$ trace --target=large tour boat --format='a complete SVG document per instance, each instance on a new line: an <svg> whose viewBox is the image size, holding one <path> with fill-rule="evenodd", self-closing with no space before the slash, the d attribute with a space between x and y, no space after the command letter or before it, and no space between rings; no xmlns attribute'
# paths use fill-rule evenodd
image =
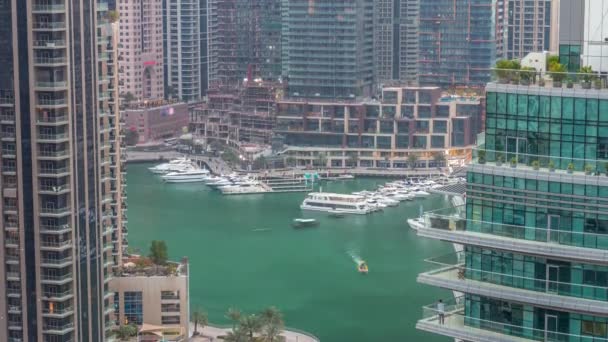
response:
<svg viewBox="0 0 608 342"><path fill-rule="evenodd" d="M300 206L301 209L306 210L311 210L329 212L333 213L337 212L353 214L366 214L370 213L374 210L367 202L365 198L361 196L332 193L317 192L315 193L309 193L307 197Z"/></svg>

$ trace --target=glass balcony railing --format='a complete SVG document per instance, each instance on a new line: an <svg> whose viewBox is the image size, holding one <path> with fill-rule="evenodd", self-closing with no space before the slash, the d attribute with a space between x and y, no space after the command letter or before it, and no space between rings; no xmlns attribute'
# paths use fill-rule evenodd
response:
<svg viewBox="0 0 608 342"><path fill-rule="evenodd" d="M33 29L55 30L60 29L64 29L67 27L66 26L65 22L53 21L39 21L33 23Z"/></svg>
<svg viewBox="0 0 608 342"><path fill-rule="evenodd" d="M424 213L425 228L476 233L490 234L503 237L533 241L558 244L579 247L608 250L608 234L602 234L536 227L520 225L516 225L469 219L464 218L452 208L431 211Z"/></svg>
<svg viewBox="0 0 608 342"><path fill-rule="evenodd" d="M479 339L490 341L506 340L510 341L516 339L505 339L500 337L506 335L519 338L523 341L527 340L548 341L546 342L561 341L583 341L608 342L608 338L586 335L581 335L559 332L557 324L555 330L543 329L537 329L529 327L501 322L482 319L468 315L465 311L464 297L457 297L452 300L445 302L445 310L439 311L436 304L429 305L422 307L423 317L417 324L419 328L424 330L428 327L436 326L446 335L453 336L449 334L456 331L461 337L464 333L469 336L474 340Z"/></svg>
<svg viewBox="0 0 608 342"><path fill-rule="evenodd" d="M565 174L584 175L588 176L593 175L599 176L603 172L608 173L608 159L588 159L545 155L505 151L488 150L481 148L473 148L473 164L505 167L510 167L517 170L531 172L554 172L558 174Z"/></svg>
<svg viewBox="0 0 608 342"><path fill-rule="evenodd" d="M36 12L47 12L51 13L56 12L60 12L65 11L65 5L63 4L34 4L33 7L33 11Z"/></svg>
<svg viewBox="0 0 608 342"><path fill-rule="evenodd" d="M39 133L38 135L38 139L43 140L55 141L58 140L64 140L68 138L69 137L68 133L50 133L52 134L46 133Z"/></svg>
<svg viewBox="0 0 608 342"><path fill-rule="evenodd" d="M524 86L540 88L556 88L583 89L601 91L606 89L606 81L599 77L599 73L591 71L587 73L573 72L541 72L534 70L523 70L501 69L492 69L492 82L505 85L509 84L519 86Z"/></svg>
<svg viewBox="0 0 608 342"><path fill-rule="evenodd" d="M59 275L47 274L43 274L41 277L42 280L58 282L65 281L73 279L73 277L72 273L66 273L68 274Z"/></svg>
<svg viewBox="0 0 608 342"><path fill-rule="evenodd" d="M67 257L59 258L42 258L41 261L42 264L53 265L61 265L69 263L73 262L72 261L72 257L70 256L65 256Z"/></svg>
<svg viewBox="0 0 608 342"><path fill-rule="evenodd" d="M50 48L63 48L67 45L65 40L54 40L44 39L42 40L34 40L34 45L35 47Z"/></svg>
<svg viewBox="0 0 608 342"><path fill-rule="evenodd" d="M36 81L36 86L40 88L66 88L67 86L67 81Z"/></svg>
<svg viewBox="0 0 608 342"><path fill-rule="evenodd" d="M608 300L608 287L604 286L599 286L577 283L566 282L550 279L544 279L534 278L496 272L474 268L465 264L465 254L462 252L458 253L453 253L425 260L428 264L432 265L430 270L423 274L451 281L473 281L486 283L490 286L498 285L509 287L520 290L525 290L572 297L603 301ZM475 285L479 287L484 285Z"/></svg>
<svg viewBox="0 0 608 342"><path fill-rule="evenodd" d="M35 59L35 63L38 64L62 64L67 62L67 61L66 57L50 57L36 56Z"/></svg>

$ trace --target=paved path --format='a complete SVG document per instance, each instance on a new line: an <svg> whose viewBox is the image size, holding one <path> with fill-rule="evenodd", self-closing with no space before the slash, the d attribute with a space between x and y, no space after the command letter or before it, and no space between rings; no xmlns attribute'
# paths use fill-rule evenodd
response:
<svg viewBox="0 0 608 342"><path fill-rule="evenodd" d="M224 335L232 329L228 328L223 328L211 326L206 326L202 329L199 328L200 336L192 337L188 341L195 342L220 342L224 340L218 337ZM285 330L282 335L285 337L285 342L319 342L319 340L313 336L302 333L291 331ZM189 330L194 331L194 327L192 323Z"/></svg>

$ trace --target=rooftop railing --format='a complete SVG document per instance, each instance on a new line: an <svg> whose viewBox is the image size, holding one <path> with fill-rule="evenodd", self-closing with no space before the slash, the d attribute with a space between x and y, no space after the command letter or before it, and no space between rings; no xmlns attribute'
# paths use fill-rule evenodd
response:
<svg viewBox="0 0 608 342"><path fill-rule="evenodd" d="M580 175L598 175L603 172L608 173L608 159L587 159L583 158L554 156L540 153L524 153L499 150L491 150L481 147L473 148L473 164L509 167L529 171L555 172L563 174L564 173Z"/></svg>
<svg viewBox="0 0 608 342"><path fill-rule="evenodd" d="M424 213L425 227L431 229L437 229L455 231L465 231L475 233L481 233L495 235L503 237L564 245L597 249L608 250L608 234L600 234L588 232L569 231L557 229L552 229L521 225L516 225L464 218L453 208L447 208Z"/></svg>
<svg viewBox="0 0 608 342"><path fill-rule="evenodd" d="M607 83L605 78L600 76L598 73L592 71L586 72L555 72L549 71L545 72L538 71L534 69L530 70L514 69L505 69L497 68L492 70L492 82L500 84L508 84L522 86L549 88L560 88L604 90L605 91Z"/></svg>
<svg viewBox="0 0 608 342"><path fill-rule="evenodd" d="M458 297L445 302L445 310L438 310L436 303L429 305L423 307L423 322L430 323L460 331L470 329L470 333L477 335L487 333L486 340L495 340L495 334L501 334L533 340L546 341L582 341L591 340L595 342L608 342L608 338L586 335L570 334L557 331L560 323L556 323L556 330L542 329L538 329L503 322L488 320L470 316L465 313L464 297ZM443 320L440 319L440 314L443 315Z"/></svg>
<svg viewBox="0 0 608 342"><path fill-rule="evenodd" d="M447 254L433 258L426 259L425 262L429 263L433 267L426 274L456 281L477 281L526 290L587 299L605 301L608 299L608 287L585 284L558 281L557 280L534 278L479 269L465 264L465 254L461 252ZM566 272L569 274L571 270L568 268Z"/></svg>

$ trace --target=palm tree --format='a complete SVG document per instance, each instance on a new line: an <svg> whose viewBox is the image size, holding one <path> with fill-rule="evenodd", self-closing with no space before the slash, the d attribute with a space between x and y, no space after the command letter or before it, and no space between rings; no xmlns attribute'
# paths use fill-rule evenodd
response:
<svg viewBox="0 0 608 342"><path fill-rule="evenodd" d="M433 154L433 158L435 162L437 167L439 168L441 163L445 161L446 160L444 154L440 152L436 152L438 153Z"/></svg>
<svg viewBox="0 0 608 342"><path fill-rule="evenodd" d="M414 169L416 165L415 165L418 160L418 156L415 154L410 154L407 159L408 161L409 166L413 169Z"/></svg>
<svg viewBox="0 0 608 342"><path fill-rule="evenodd" d="M196 308L191 314L191 319L194 323L194 331L193 336L198 335L199 335L199 333L197 329L198 325L200 324L202 330L208 323L208 317L207 313L206 313L199 308Z"/></svg>
<svg viewBox="0 0 608 342"><path fill-rule="evenodd" d="M263 322L260 317L254 314L246 316L240 320L239 330L241 329L249 336L250 340L253 340L254 334L259 332L263 326Z"/></svg>
<svg viewBox="0 0 608 342"><path fill-rule="evenodd" d="M263 323L262 331L264 340L268 342L273 342L278 340L280 335L284 329L284 323L283 319L282 314L276 307L270 307L263 310L260 314L261 319Z"/></svg>
<svg viewBox="0 0 608 342"><path fill-rule="evenodd" d="M233 331L235 331L239 322L240 322L242 314L241 314L240 310L233 308L229 308L228 312L226 314L226 318L230 319L233 323Z"/></svg>
<svg viewBox="0 0 608 342"><path fill-rule="evenodd" d="M317 156L317 163L322 167L326 167L327 163L327 158L325 154L326 153L318 153Z"/></svg>
<svg viewBox="0 0 608 342"><path fill-rule="evenodd" d="M358 162L359 160L358 156L356 152L354 152L349 154L349 162L354 166L352 167L356 167L358 166Z"/></svg>
<svg viewBox="0 0 608 342"><path fill-rule="evenodd" d="M242 330L238 329L235 331L230 331L224 336L223 337L223 341L230 342L248 342L248 337L244 334Z"/></svg>

